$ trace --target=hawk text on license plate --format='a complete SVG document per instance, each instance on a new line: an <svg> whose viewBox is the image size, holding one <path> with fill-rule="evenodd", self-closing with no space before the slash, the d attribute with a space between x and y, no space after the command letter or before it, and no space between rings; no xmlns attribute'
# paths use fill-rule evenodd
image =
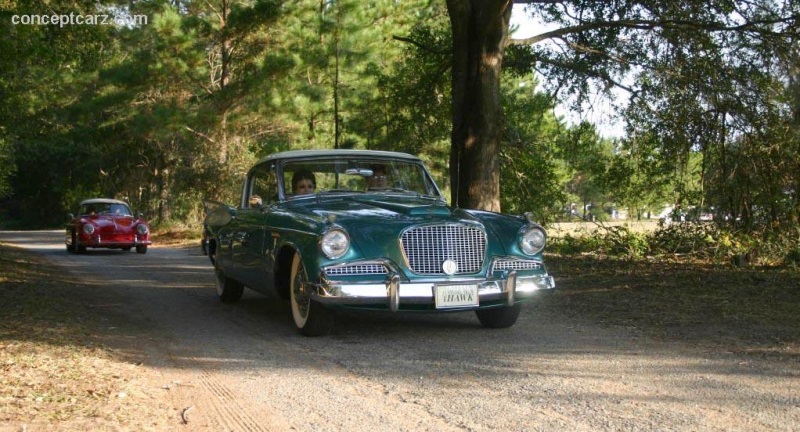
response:
<svg viewBox="0 0 800 432"><path fill-rule="evenodd" d="M435 288L435 294L436 308L440 309L445 308L455 308L460 307L479 306L477 284L463 284L461 285L437 285Z"/></svg>

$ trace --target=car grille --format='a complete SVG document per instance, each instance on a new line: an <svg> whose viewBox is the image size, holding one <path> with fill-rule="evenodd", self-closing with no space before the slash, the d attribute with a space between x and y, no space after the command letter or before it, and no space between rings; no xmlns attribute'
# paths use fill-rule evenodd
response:
<svg viewBox="0 0 800 432"><path fill-rule="evenodd" d="M457 266L456 274L469 274L478 272L483 265L486 245L486 235L480 228L454 224L452 225L437 225L417 227L404 232L402 236L402 245L410 270L418 274L435 275L444 274L442 267L443 262L448 259L456 262Z"/></svg>
<svg viewBox="0 0 800 432"><path fill-rule="evenodd" d="M539 261L533 260L507 259L500 259L494 262L493 271L506 270L536 270L541 268L543 264Z"/></svg>
<svg viewBox="0 0 800 432"><path fill-rule="evenodd" d="M327 276L345 276L368 275L384 275L388 273L386 266L382 264L354 264L352 265L344 265L325 268L324 271Z"/></svg>

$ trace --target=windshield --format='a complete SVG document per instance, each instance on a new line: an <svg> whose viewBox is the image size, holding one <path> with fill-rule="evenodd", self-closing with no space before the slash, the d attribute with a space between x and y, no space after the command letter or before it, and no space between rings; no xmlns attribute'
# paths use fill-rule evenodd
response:
<svg viewBox="0 0 800 432"><path fill-rule="evenodd" d="M283 168L283 184L285 196L290 199L316 194L333 193L395 193L421 195L442 199L439 191L422 164L402 160L359 158L332 158L286 162Z"/></svg>
<svg viewBox="0 0 800 432"><path fill-rule="evenodd" d="M132 216L132 213L126 204L114 203L89 203L81 206L80 211L80 215L101 215L124 216Z"/></svg>

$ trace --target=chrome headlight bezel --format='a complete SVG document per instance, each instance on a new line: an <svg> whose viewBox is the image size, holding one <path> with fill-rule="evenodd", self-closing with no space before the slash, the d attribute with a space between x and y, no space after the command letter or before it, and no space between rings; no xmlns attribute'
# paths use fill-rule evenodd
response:
<svg viewBox="0 0 800 432"><path fill-rule="evenodd" d="M538 254L543 250L546 244L547 236L546 231L541 227L537 225L530 225L523 228L520 233L518 242L521 250L524 254L531 256Z"/></svg>
<svg viewBox="0 0 800 432"><path fill-rule="evenodd" d="M340 228L334 228L324 233L320 239L319 244L320 249L325 256L330 259L337 259L343 256L348 252L350 245L350 240L349 236L345 230Z"/></svg>
<svg viewBox="0 0 800 432"><path fill-rule="evenodd" d="M144 236L148 234L149 232L147 225L143 224L139 224L138 226L137 224L136 230L139 235Z"/></svg>
<svg viewBox="0 0 800 432"><path fill-rule="evenodd" d="M95 232L95 228L93 224L89 223L87 223L82 226L82 231L87 235L91 235Z"/></svg>

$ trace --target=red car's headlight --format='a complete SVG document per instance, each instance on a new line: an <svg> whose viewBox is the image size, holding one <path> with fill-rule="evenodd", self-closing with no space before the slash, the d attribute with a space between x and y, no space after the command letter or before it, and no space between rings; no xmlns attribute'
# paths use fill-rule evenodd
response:
<svg viewBox="0 0 800 432"><path fill-rule="evenodd" d="M83 226L83 232L88 235L92 235L95 230L95 228L92 224L88 223L84 225Z"/></svg>
<svg viewBox="0 0 800 432"><path fill-rule="evenodd" d="M149 231L147 226L143 224L139 224L136 229L137 229L138 234L142 236L147 235Z"/></svg>

